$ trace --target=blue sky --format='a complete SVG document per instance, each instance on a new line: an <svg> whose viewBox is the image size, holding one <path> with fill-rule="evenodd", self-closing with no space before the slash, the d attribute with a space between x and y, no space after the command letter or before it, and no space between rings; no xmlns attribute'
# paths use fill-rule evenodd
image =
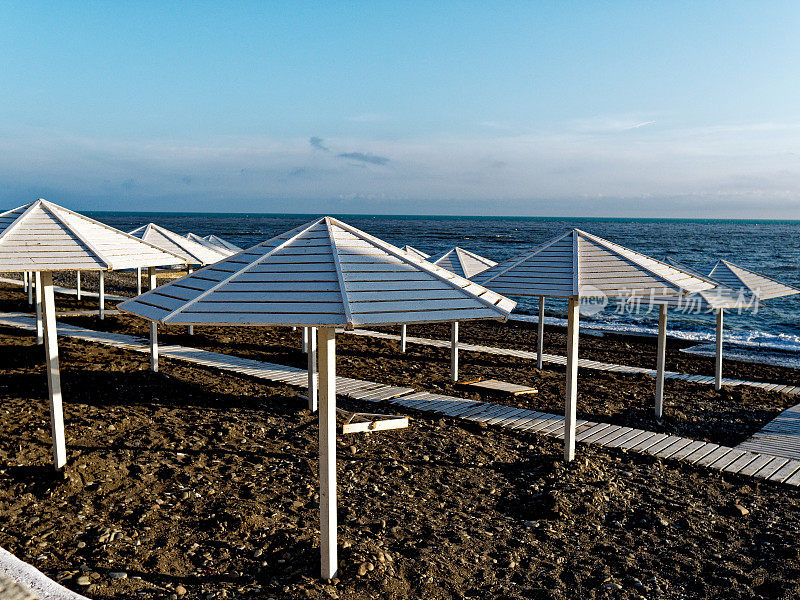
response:
<svg viewBox="0 0 800 600"><path fill-rule="evenodd" d="M41 196L77 209L527 215L800 218L800 4L793 2L428 2L46 3L0 2L0 206L11 207Z"/></svg>

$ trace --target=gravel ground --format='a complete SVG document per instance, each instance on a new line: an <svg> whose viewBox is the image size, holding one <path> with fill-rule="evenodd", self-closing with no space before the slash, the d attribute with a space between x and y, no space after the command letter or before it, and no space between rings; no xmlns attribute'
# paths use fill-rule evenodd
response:
<svg viewBox="0 0 800 600"><path fill-rule="evenodd" d="M0 545L68 586L92 598L325 598L370 599L555 598L798 598L800 573L797 542L800 531L800 492L796 489L620 451L580 446L578 460L565 466L557 440L443 419L413 418L410 428L370 435L340 436L337 449L340 502L340 577L330 582L318 582L317 422L290 388L164 360L160 374L147 371L147 356L67 339L61 341L69 467L62 479L50 471L50 440L42 352L24 332L0 327L0 410L5 417L0 422ZM375 405L346 404L347 408L375 410Z"/></svg>

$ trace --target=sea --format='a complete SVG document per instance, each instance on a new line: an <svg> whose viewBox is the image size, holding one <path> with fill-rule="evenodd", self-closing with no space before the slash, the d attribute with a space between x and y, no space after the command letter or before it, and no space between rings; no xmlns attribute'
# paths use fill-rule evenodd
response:
<svg viewBox="0 0 800 600"><path fill-rule="evenodd" d="M685 220L580 218L421 216L359 215L333 215L358 228L400 247L407 244L436 257L457 246L499 262L576 227L658 259L669 257L707 274L718 259L724 259L800 289L800 221L752 220ZM725 311L725 358L800 368L800 298L799 294L766 301L742 311ZM178 233L215 234L242 247L249 247L313 219L316 215L290 214L92 212L86 214L119 229L128 231L147 223L154 222ZM637 311L612 301L601 310L594 306L582 313L581 330L599 335L611 332L655 337L657 331L657 313L645 301ZM672 310L669 315L668 336L697 343L688 351L704 355L714 355L714 314ZM565 325L566 301L548 298L545 323ZM519 302L513 318L537 321L537 298L513 298Z"/></svg>

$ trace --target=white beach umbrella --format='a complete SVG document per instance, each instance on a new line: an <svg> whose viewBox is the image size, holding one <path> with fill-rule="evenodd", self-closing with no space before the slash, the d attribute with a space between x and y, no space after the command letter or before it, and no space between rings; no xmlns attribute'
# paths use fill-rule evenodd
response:
<svg viewBox="0 0 800 600"><path fill-rule="evenodd" d="M425 260L429 259L430 255L409 245L406 245L401 249L405 252L415 257ZM402 353L406 353L407 341L407 326L403 323L401 326L401 335L400 333L401 341L400 347Z"/></svg>
<svg viewBox="0 0 800 600"><path fill-rule="evenodd" d="M216 244L203 237L202 237L191 232L184 235L185 238L222 254L225 256L231 256L237 252Z"/></svg>
<svg viewBox="0 0 800 600"><path fill-rule="evenodd" d="M0 272L34 271L37 281L37 296L41 296L43 327L43 339L45 346L55 467L60 470L65 464L66 459L53 287L52 272L57 271L97 271L102 275L104 271L168 265L182 262L181 258L123 232L47 201L40 199L34 202L0 214Z"/></svg>
<svg viewBox="0 0 800 600"><path fill-rule="evenodd" d="M469 279L498 264L496 262L464 249L456 246L439 256L431 260L431 262L458 275Z"/></svg>
<svg viewBox="0 0 800 600"><path fill-rule="evenodd" d="M667 256L665 262L718 286L707 291L690 294L683 297L670 297L659 299L654 299L654 303L660 304L665 303L670 308L677 309L684 312L693 311L713 312L716 318L715 337L715 390L720 390L722 386L723 341L724 311L728 309L741 310L758 306L758 298L751 294L744 288L736 290L725 285L719 281L693 268L682 264ZM661 418L658 408L661 404L659 400L659 396L663 397L664 366L663 362L657 370L656 403L657 410L656 417ZM666 314L659 316L659 340L666 337Z"/></svg>
<svg viewBox="0 0 800 600"><path fill-rule="evenodd" d="M170 252L182 257L187 265L187 272L191 274L194 266L212 264L231 255L230 251L219 248L214 248L188 239L174 232L153 223L148 224L132 230L130 234ZM193 335L193 326L188 326L188 334ZM137 279L140 274L137 270ZM154 364L157 371L157 362Z"/></svg>
<svg viewBox="0 0 800 600"><path fill-rule="evenodd" d="M413 247L408 244L401 249L405 252L422 259L429 259L430 255Z"/></svg>
<svg viewBox="0 0 800 600"><path fill-rule="evenodd" d="M218 250L210 248L199 243L195 242L152 222L128 232L138 238L181 257L182 263L194 266L201 266L215 263L229 255Z"/></svg>
<svg viewBox="0 0 800 600"><path fill-rule="evenodd" d="M454 247L436 258L430 259L432 263L462 277L469 279L491 267L496 266L496 262L459 247ZM458 322L453 322L451 328L451 380L458 381ZM405 327L401 332L401 346L405 352Z"/></svg>
<svg viewBox="0 0 800 600"><path fill-rule="evenodd" d="M725 308L741 308L757 306L760 301L793 295L800 293L800 289L789 286L760 274L727 261L720 259L709 272L709 277L730 289L743 298L743 304L729 307L721 307L716 311L717 317L717 325L715 379L715 386L717 390L721 389L722 369L722 355L723 313Z"/></svg>
<svg viewBox="0 0 800 600"><path fill-rule="evenodd" d="M260 326L274 325L319 328L319 372L321 575L324 580L335 576L337 569L336 534L335 403L335 327L351 330L357 326L481 319L505 319L516 303L478 285L409 255L398 248L333 218L323 217L121 304L121 310L164 324L198 324ZM309 352L309 401L312 402L314 377L313 352Z"/></svg>
<svg viewBox="0 0 800 600"><path fill-rule="evenodd" d="M234 252L238 252L244 249L216 235L212 234L204 237L205 240L217 246L222 247L226 249Z"/></svg>
<svg viewBox="0 0 800 600"><path fill-rule="evenodd" d="M710 271L708 276L721 284L738 291L740 289L760 300L779 298L800 293L800 289L795 288L784 284L760 274L727 261L720 259Z"/></svg>
<svg viewBox="0 0 800 600"><path fill-rule="evenodd" d="M515 296L562 297L568 299L567 372L565 410L564 453L567 461L574 459L577 388L577 367L580 299L593 298L603 301L612 297L646 296L650 294L669 295L703 291L712 288L713 284L662 262L580 230L574 229L481 273L471 279L500 293ZM659 358L663 363L664 346L659 343Z"/></svg>

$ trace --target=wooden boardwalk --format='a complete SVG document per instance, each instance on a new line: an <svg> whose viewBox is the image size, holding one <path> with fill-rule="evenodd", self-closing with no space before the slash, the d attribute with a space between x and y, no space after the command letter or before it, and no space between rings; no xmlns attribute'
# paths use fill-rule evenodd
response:
<svg viewBox="0 0 800 600"><path fill-rule="evenodd" d="M65 295L77 296L77 290L78 289L58 286L53 286L53 292ZM18 279L12 279L4 277L0 277L0 283L23 287L23 281ZM106 293L104 298L108 301L123 301L129 298L128 297L110 294ZM99 298L99 293L81 289L81 296L87 298ZM105 312L108 314L109 310Z"/></svg>
<svg viewBox="0 0 800 600"><path fill-rule="evenodd" d="M583 359L578 359L579 368L634 374L641 374L656 377L656 370L647 368L630 366ZM484 353L536 360L537 352L523 350L502 348L459 342L459 350ZM794 395L800 394L800 386L788 384L769 383L727 378L722 378L722 384L726 386L747 386ZM665 371L665 378L690 382L713 385L715 381L714 376L696 375ZM401 340L399 335L360 329L348 332L348 334L391 340ZM449 348L451 343L447 340L439 340L407 336L407 343L415 343L434 347ZM566 357L544 353L543 358L544 362L562 365L566 365Z"/></svg>
<svg viewBox="0 0 800 600"><path fill-rule="evenodd" d="M175 345L159 345L159 355L164 358L178 360L295 386L304 387L308 385L307 370L299 368L259 361L235 356ZM149 354L150 350L149 340L133 336L86 329L61 322L57 324L59 336L75 338L133 351ZM382 401L413 392L412 388L393 386L343 377L337 377L337 394L359 400ZM30 315L23 313L5 313L0 316L0 324L7 325L33 331L35 327L35 321Z"/></svg>
<svg viewBox="0 0 800 600"><path fill-rule="evenodd" d="M738 446L737 449L770 454L791 459L800 459L800 444L798 440L800 436L800 404L786 410L770 422L760 431Z"/></svg>
<svg viewBox="0 0 800 600"><path fill-rule="evenodd" d="M800 460L772 454L731 447L633 428L578 419L576 423L576 441L629 450L648 454L664 459L670 459L706 467L717 470L762 478L795 486L800 485ZM391 404L411 409L522 431L528 431L562 439L564 434L564 416L480 401L463 399L425 392L417 392L390 400ZM793 441L796 448L800 448L800 433ZM795 417L800 418L800 410Z"/></svg>
<svg viewBox="0 0 800 600"><path fill-rule="evenodd" d="M783 413L768 426L775 424L774 431L783 423L781 443L759 449L745 447L750 440L734 448L645 430L584 420L577 420L576 441L649 454L660 458L680 461L722 471L761 478L794 486L800 485L800 405ZM563 439L564 416L488 402L460 398L337 376L337 394L355 399L389 403L398 407L498 426L515 431L525 431ZM307 373L305 369L264 362L177 345L164 345L159 348L163 357L299 387L307 387ZM96 331L59 323L59 335L149 354L149 341L132 336ZM35 331L35 320L26 313L0 314L0 324ZM788 448L793 448L794 455L787 456Z"/></svg>

